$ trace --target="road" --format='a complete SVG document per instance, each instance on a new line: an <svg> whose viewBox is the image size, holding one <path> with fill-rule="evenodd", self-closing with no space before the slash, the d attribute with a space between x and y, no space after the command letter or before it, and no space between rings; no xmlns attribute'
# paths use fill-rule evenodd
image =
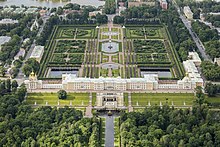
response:
<svg viewBox="0 0 220 147"><path fill-rule="evenodd" d="M174 4L174 5L178 11L178 13L180 17L180 18L188 30L193 39L196 44L197 48L198 48L200 53L204 60L207 60L213 62L210 57L206 54L204 45L203 44L200 40L196 33L194 32L193 32L191 24L184 15L182 15L179 7L175 1L176 0L173 0Z"/></svg>
<svg viewBox="0 0 220 147"><path fill-rule="evenodd" d="M106 116L106 120L105 133L105 147L114 147L114 117L112 116Z"/></svg>

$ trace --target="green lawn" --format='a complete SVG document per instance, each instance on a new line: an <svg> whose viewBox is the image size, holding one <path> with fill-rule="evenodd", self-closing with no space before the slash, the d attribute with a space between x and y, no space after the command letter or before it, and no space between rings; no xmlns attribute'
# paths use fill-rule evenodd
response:
<svg viewBox="0 0 220 147"><path fill-rule="evenodd" d="M195 94L181 93L132 93L131 95L132 101L132 105L135 106L144 106L148 105L148 102L150 102L151 106L156 105L160 105L160 101L162 104L162 105L166 103L166 101L169 105L172 105L172 101L175 106L183 106L185 101L186 106L187 105L192 105L194 100L195 100L194 95ZM167 102L166 99L166 98L168 98Z"/></svg>
<svg viewBox="0 0 220 147"><path fill-rule="evenodd" d="M128 93L124 93L124 105L127 106L128 106Z"/></svg>
<svg viewBox="0 0 220 147"><path fill-rule="evenodd" d="M220 95L218 95L214 97L207 97L206 95L206 98L207 102L212 103L220 104Z"/></svg>
<svg viewBox="0 0 220 147"><path fill-rule="evenodd" d="M58 100L60 102L60 105L65 105L69 106L71 101L72 101L72 106L87 106L89 102L89 93L68 93L67 99L65 100L60 100L58 99L57 94L58 93L28 93L27 99L27 103L32 104L37 103L37 105L45 105L47 101L48 103L48 105L56 105L58 104Z"/></svg>

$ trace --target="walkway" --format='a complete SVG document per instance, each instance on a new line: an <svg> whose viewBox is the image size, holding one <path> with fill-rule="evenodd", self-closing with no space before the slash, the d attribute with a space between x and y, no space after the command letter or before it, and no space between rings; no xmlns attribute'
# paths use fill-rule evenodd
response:
<svg viewBox="0 0 220 147"><path fill-rule="evenodd" d="M106 120L105 133L105 147L114 147L114 117L112 116L106 116Z"/></svg>

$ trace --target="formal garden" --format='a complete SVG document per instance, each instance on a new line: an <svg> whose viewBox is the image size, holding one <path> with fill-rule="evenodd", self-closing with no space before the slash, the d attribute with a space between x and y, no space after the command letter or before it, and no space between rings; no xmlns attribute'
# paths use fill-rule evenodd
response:
<svg viewBox="0 0 220 147"><path fill-rule="evenodd" d="M67 38L82 39L87 39L95 37L97 37L97 31L96 29L92 27L78 26L63 26L59 27L57 36L55 37L58 38Z"/></svg>
<svg viewBox="0 0 220 147"><path fill-rule="evenodd" d="M128 39L148 39L146 38L151 39L157 38L162 39L164 35L162 32L163 29L165 29L161 26L142 26L138 27L134 26L130 26L126 27L126 35Z"/></svg>
<svg viewBox="0 0 220 147"><path fill-rule="evenodd" d="M168 79L172 78L176 79L177 78L182 78L184 73L182 65L177 53L174 49L174 47L168 31L165 26L160 25L156 26L125 26L124 33L125 36L126 34L127 42L124 46L126 45L125 52L125 63L133 66L127 66L128 69L126 69L126 75L131 76L135 76L136 71L132 71L142 68L164 68L162 67L170 68L173 72L173 76ZM137 65L138 68L137 68L133 65Z"/></svg>
<svg viewBox="0 0 220 147"><path fill-rule="evenodd" d="M84 40L59 40L57 44L56 45L54 53L84 53L86 46L86 41Z"/></svg>
<svg viewBox="0 0 220 147"><path fill-rule="evenodd" d="M39 77L42 78L47 78L51 79L48 76L48 72L50 72L49 68L54 68L52 69L61 68L70 68L79 69L84 61L85 55L86 50L94 49L94 44L92 44L90 39L97 38L98 34L98 29L95 28L95 26L87 27L89 26L74 26L70 25L66 26L60 25L62 26L56 26L54 27L48 42L47 43L45 47L45 52L42 58L40 71L39 73ZM89 58L85 60L89 60L88 62L94 60ZM90 54L87 55L90 56Z"/></svg>

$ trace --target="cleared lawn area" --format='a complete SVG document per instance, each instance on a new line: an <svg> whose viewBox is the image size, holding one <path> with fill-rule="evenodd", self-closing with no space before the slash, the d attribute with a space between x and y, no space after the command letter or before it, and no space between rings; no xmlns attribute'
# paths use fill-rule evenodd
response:
<svg viewBox="0 0 220 147"><path fill-rule="evenodd" d="M206 96L206 100L210 103L215 104L213 103L218 104L220 104L220 95L216 95L215 97L210 97Z"/></svg>
<svg viewBox="0 0 220 147"><path fill-rule="evenodd" d="M172 105L172 101L175 106L183 106L185 101L186 106L187 105L192 105L194 100L195 100L194 94L182 93L132 93L131 96L132 102L132 106L146 106L148 105L148 102L150 102L151 106L156 105L160 105L160 101L162 104L162 105L166 103L166 99L168 99L167 102L170 105ZM137 104L138 102L138 105Z"/></svg>
<svg viewBox="0 0 220 147"><path fill-rule="evenodd" d="M57 93L28 93L27 99L27 103L32 104L37 103L37 105L45 105L47 101L48 103L48 105L57 105L59 100L60 105L68 105L69 107L71 100L72 102L72 106L87 106L89 102L89 93L68 93L67 99L65 100L60 100L58 98Z"/></svg>

